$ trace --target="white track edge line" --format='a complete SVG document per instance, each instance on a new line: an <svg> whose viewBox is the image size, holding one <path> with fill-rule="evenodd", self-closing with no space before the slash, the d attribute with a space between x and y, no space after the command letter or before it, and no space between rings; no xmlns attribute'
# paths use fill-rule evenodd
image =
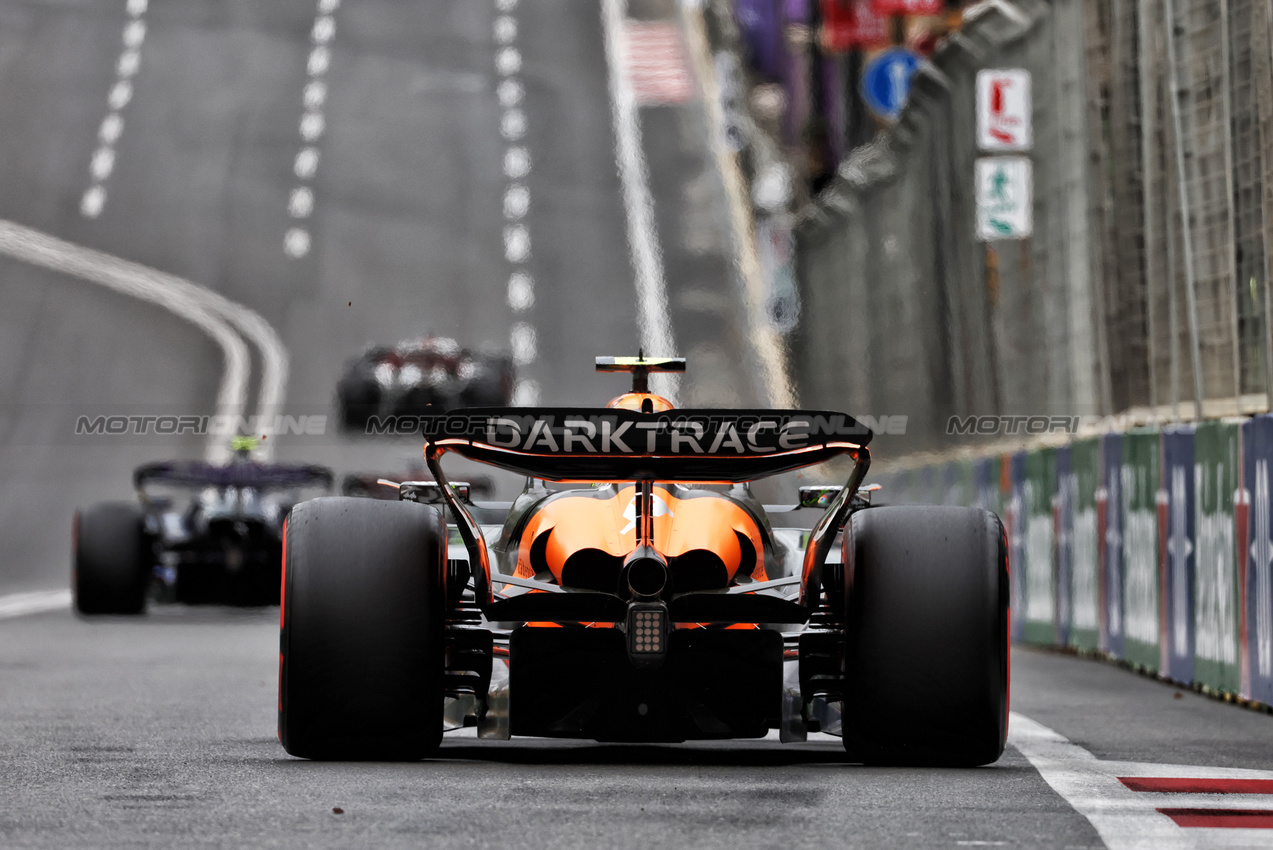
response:
<svg viewBox="0 0 1273 850"><path fill-rule="evenodd" d="M9 619L39 613L68 609L72 601L72 595L69 589L18 593L0 596L0 620Z"/></svg>
<svg viewBox="0 0 1273 850"><path fill-rule="evenodd" d="M635 277L641 343L646 353L653 356L671 356L676 354L669 310L667 287L655 226L653 198L650 191L648 169L642 150L642 138L636 97L624 63L626 36L625 32L626 0L603 0L601 9L615 145L626 215L628 240ZM675 384L669 377L660 374L651 377L652 390L672 398Z"/></svg>
<svg viewBox="0 0 1273 850"><path fill-rule="evenodd" d="M241 416L245 410L251 361L246 346L231 324L256 345L262 358L262 375L257 410L258 418L273 417L284 399L289 367L288 352L274 329L256 312L188 280L61 239L14 222L0 219L0 253L31 264L67 274L159 306L203 329L222 349L225 367L216 402L218 415ZM229 454L222 437L213 435L207 448L207 458L213 462L225 460ZM266 443L257 452L264 461L273 455L273 445Z"/></svg>

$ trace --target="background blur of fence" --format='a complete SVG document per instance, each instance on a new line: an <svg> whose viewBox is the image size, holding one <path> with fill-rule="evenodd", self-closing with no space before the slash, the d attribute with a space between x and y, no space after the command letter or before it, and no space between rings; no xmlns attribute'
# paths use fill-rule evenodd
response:
<svg viewBox="0 0 1273 850"><path fill-rule="evenodd" d="M1150 418L1192 419L1199 398L1204 416L1267 410L1271 379L1268 239L1273 216L1273 0L1000 0L966 7L959 30L946 38L917 74L908 105L896 124L853 148L863 124L853 108L831 112L833 137L845 150L835 175L807 202L809 158L786 156L796 190L766 193L765 152L751 151L758 232L776 257L792 244L798 309L782 300L783 268L774 271L777 324L788 333L801 404L845 408L862 415L908 415L907 436L889 452L949 446L948 418L973 414L1044 415L1116 414L1137 409ZM981 243L975 238L975 78L979 68L1026 68L1033 77L1034 232L1030 239ZM764 97L752 97L751 115L765 112Z"/></svg>

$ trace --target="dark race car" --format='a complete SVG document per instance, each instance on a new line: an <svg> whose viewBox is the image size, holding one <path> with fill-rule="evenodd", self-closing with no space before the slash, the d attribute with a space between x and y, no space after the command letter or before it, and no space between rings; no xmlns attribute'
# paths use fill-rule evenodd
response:
<svg viewBox="0 0 1273 850"><path fill-rule="evenodd" d="M240 450L228 465L191 461L156 462L136 468L133 477L140 501L97 503L75 514L73 587L76 610L83 614L142 614L151 589L160 600L193 604L208 603L257 606L279 604L283 520L293 505L302 499L331 492L333 472L323 466L259 463L251 460L248 451Z"/></svg>
<svg viewBox="0 0 1273 850"><path fill-rule="evenodd" d="M457 411L425 421L425 455L434 481L400 484L398 502L327 497L295 506L285 536L278 735L288 753L309 758L416 759L436 753L444 730L473 724L481 737L540 736L635 742L764 737L775 728L783 742L805 740L809 730L841 735L849 759L876 764L979 765L996 761L1005 747L1008 713L1008 574L1003 526L990 512L965 508L871 506L863 481L870 464L869 431L848 415L830 411L679 409L647 390L648 372L684 370L678 359L598 358L598 371L632 371L634 388L602 408L490 408ZM447 451L527 476L526 487L512 503L482 503L449 485L440 461ZM760 505L747 482L838 459L851 460L846 485L802 488L798 506Z"/></svg>
<svg viewBox="0 0 1273 850"><path fill-rule="evenodd" d="M372 346L348 362L337 386L337 400L341 425L347 432L376 433L367 427L372 418L399 415L435 414L459 406L506 406L511 402L515 381L513 358L507 354L476 352L463 348L452 338L432 337L402 342L393 347Z"/></svg>

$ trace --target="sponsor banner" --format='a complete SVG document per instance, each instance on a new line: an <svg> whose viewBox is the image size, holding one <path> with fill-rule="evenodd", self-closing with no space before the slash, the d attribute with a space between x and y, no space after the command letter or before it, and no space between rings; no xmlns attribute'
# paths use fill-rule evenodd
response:
<svg viewBox="0 0 1273 850"><path fill-rule="evenodd" d="M1155 429L1139 428L1123 435L1121 475L1122 561L1123 573L1124 659L1156 672L1160 663L1160 598L1158 556L1157 497L1159 486L1160 433Z"/></svg>
<svg viewBox="0 0 1273 850"><path fill-rule="evenodd" d="M1098 534L1101 555L1099 584L1101 616L1100 621L1100 648L1118 658L1124 656L1123 593L1123 497L1122 492L1123 434L1112 433L1101 436L1101 485L1097 492Z"/></svg>
<svg viewBox="0 0 1273 850"><path fill-rule="evenodd" d="M1072 602L1071 598L1073 507L1073 475L1072 471L1073 453L1072 446L1059 447L1055 452L1056 485L1052 502L1053 510L1054 561L1056 570L1055 596L1056 626L1055 642L1062 646L1068 645L1070 637Z"/></svg>
<svg viewBox="0 0 1273 850"><path fill-rule="evenodd" d="M1065 489L1069 515L1067 548L1069 561L1069 620L1068 643L1076 648L1099 649L1101 601L1099 589L1100 540L1098 528L1097 494L1099 489L1101 466L1101 441L1095 437L1075 441L1069 448L1069 467L1063 480L1058 460L1058 490Z"/></svg>
<svg viewBox="0 0 1273 850"><path fill-rule="evenodd" d="M1056 450L1049 448L1026 452L1024 468L1024 499L1026 516L1024 526L1024 611L1022 634L1024 640L1035 643L1054 643L1056 638L1056 575L1054 559L1054 525L1053 502L1056 491Z"/></svg>
<svg viewBox="0 0 1273 850"><path fill-rule="evenodd" d="M1159 519L1160 609L1160 670L1175 681L1189 683L1193 681L1194 634L1195 532L1196 491L1195 474L1195 431L1192 425L1164 429L1161 439L1161 484L1157 499Z"/></svg>
<svg viewBox="0 0 1273 850"><path fill-rule="evenodd" d="M1248 518L1245 539L1245 603L1242 608L1244 620L1240 627L1240 638L1245 637L1245 652L1249 681L1246 689L1250 697L1261 702L1273 704L1273 476L1269 473L1273 464L1273 416L1256 416L1243 424L1241 440L1244 501L1247 505Z"/></svg>
<svg viewBox="0 0 1273 850"><path fill-rule="evenodd" d="M825 51L832 53L841 53L860 48L874 48L890 45L890 36L887 18L873 9L873 0L820 0L822 17L822 44Z"/></svg>
<svg viewBox="0 0 1273 850"><path fill-rule="evenodd" d="M1026 481L1026 453L1022 451L1005 457L1004 464L1007 475L1008 490L1004 516L1008 543L1010 586L1011 628L1013 641L1024 639L1024 629L1026 606L1026 530L1027 518Z"/></svg>
<svg viewBox="0 0 1273 850"><path fill-rule="evenodd" d="M967 507L976 505L977 497L977 490L975 482L973 461L969 460L950 461L944 465L943 474L944 489L942 505Z"/></svg>
<svg viewBox="0 0 1273 850"><path fill-rule="evenodd" d="M1245 549L1245 535L1238 533L1236 505L1240 502L1239 425L1237 421L1213 421L1199 424L1194 435L1194 608L1193 681L1227 692L1240 692L1239 606L1240 590L1238 569L1239 553Z"/></svg>

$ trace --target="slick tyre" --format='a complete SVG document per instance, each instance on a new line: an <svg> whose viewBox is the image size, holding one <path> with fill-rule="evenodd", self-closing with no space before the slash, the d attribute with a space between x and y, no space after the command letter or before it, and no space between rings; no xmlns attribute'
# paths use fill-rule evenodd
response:
<svg viewBox="0 0 1273 850"><path fill-rule="evenodd" d="M145 535L143 510L138 505L131 503L100 503L76 513L74 521L74 543L73 592L76 611L84 615L134 615L143 613L152 564L150 539Z"/></svg>
<svg viewBox="0 0 1273 850"><path fill-rule="evenodd" d="M288 754L312 759L417 760L434 752L442 739L444 630L446 611L445 563L446 527L439 510L414 503L335 497L306 501L294 507L284 530L278 735Z"/></svg>
<svg viewBox="0 0 1273 850"><path fill-rule="evenodd" d="M1008 575L1003 529L996 515L982 510L950 507L875 507L854 515L844 534L845 623L844 744L850 756L865 763L934 766L974 766L992 763L1000 757L1006 741L1008 700Z"/></svg>

